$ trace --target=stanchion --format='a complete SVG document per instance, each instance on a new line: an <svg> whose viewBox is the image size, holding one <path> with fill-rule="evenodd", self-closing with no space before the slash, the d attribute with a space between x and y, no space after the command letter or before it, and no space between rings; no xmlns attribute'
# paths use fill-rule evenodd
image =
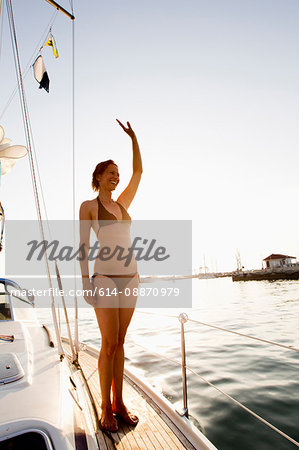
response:
<svg viewBox="0 0 299 450"><path fill-rule="evenodd" d="M182 363L181 361L182 369L182 377L183 399L183 409L181 410L176 410L176 411L180 416L184 416L188 418L189 414L188 413L187 392L187 385L186 364L185 339L184 330L184 325L188 320L188 315L185 313L181 313L178 318L181 324L181 357Z"/></svg>

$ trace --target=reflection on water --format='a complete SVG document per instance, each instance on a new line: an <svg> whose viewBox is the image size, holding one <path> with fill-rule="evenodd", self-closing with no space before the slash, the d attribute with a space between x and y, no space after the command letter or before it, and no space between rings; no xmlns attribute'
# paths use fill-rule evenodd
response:
<svg viewBox="0 0 299 450"><path fill-rule="evenodd" d="M299 393L298 371L299 367L299 353L210 328L206 326L187 322L186 327L187 364L199 374L266 419L298 441L299 437L298 425ZM190 318L203 322L298 348L299 344L298 320L299 314L299 281L249 282L233 282L227 278L211 280L193 280L193 309L185 309ZM294 446L195 376L188 373L189 408L192 415L210 440L221 450L268 450L272 449L287 450ZM176 318L160 317L159 315L177 315L183 310L147 310L158 315L149 315L137 310L129 330L126 347L127 364L136 367L144 377L174 403L182 403L181 388L181 368L152 354L151 350L180 361L180 324ZM80 309L80 338L96 346L100 345L99 333L92 309ZM40 310L39 314L45 316L46 310Z"/></svg>

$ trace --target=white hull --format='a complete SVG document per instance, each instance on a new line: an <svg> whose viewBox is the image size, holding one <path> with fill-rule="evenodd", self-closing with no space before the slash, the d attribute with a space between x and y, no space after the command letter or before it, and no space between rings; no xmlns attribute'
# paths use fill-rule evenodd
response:
<svg viewBox="0 0 299 450"><path fill-rule="evenodd" d="M53 448L61 450L75 449L78 442L83 439L88 445L82 448L97 449L96 426L89 400L84 391L84 384L79 372L66 357L61 362L56 349L50 346L49 337L45 329L34 319L29 320L0 320L0 335L13 335L13 342L0 341L0 362L2 356L2 364L0 368L0 442L21 434L34 430L44 436L46 441L45 448ZM6 376L11 372L18 372L17 376ZM13 358L11 363L5 363L9 357ZM20 316L21 311L16 308L15 312ZM18 369L14 365L14 359L18 362Z"/></svg>

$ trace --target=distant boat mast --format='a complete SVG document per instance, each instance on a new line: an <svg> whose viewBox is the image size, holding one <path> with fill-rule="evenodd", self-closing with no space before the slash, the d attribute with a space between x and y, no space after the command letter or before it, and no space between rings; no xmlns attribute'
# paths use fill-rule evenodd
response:
<svg viewBox="0 0 299 450"><path fill-rule="evenodd" d="M237 271L242 271L243 267L244 268L242 264L241 259L240 251L238 248L235 253L235 255L237 263Z"/></svg>

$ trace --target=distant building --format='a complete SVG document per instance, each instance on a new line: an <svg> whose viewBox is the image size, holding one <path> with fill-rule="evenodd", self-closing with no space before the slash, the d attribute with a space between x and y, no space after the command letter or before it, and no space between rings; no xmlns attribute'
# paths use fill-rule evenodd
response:
<svg viewBox="0 0 299 450"><path fill-rule="evenodd" d="M275 254L271 254L271 255L264 259L263 260L263 266L265 262L266 269L267 268L290 267L296 265L297 261L296 262L296 257L288 256L289 255Z"/></svg>

